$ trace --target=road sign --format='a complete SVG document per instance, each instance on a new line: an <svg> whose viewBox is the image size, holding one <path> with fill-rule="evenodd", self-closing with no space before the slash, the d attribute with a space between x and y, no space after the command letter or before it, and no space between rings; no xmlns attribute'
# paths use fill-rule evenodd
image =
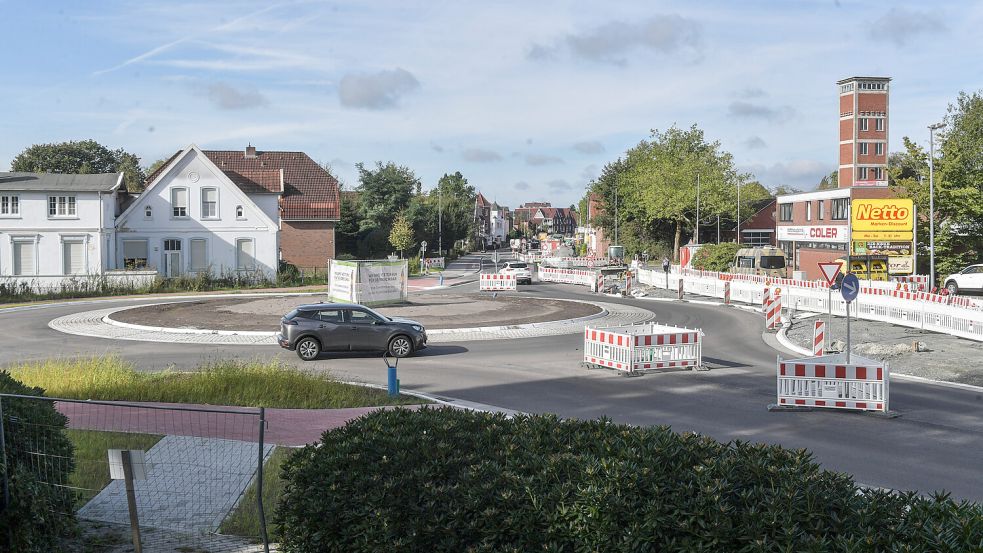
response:
<svg viewBox="0 0 983 553"><path fill-rule="evenodd" d="M421 244L422 249L424 249L424 251L427 247L427 241L422 241Z"/></svg>
<svg viewBox="0 0 983 553"><path fill-rule="evenodd" d="M840 269L840 264L836 262L820 262L818 264L823 275L829 285L833 284Z"/></svg>
<svg viewBox="0 0 983 553"><path fill-rule="evenodd" d="M857 298L860 288L859 278L854 273L847 273L844 277L841 286L841 295L846 302L851 302Z"/></svg>

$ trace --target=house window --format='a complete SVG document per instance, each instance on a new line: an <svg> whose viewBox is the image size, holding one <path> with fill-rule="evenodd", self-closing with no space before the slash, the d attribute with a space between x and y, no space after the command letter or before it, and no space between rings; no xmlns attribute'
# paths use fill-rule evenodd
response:
<svg viewBox="0 0 983 553"><path fill-rule="evenodd" d="M874 167L876 168L871 168L872 176L873 174L873 179L878 181L883 180L883 169L879 167Z"/></svg>
<svg viewBox="0 0 983 553"><path fill-rule="evenodd" d="M780 221L788 222L792 221L792 204L788 203L779 204L779 215Z"/></svg>
<svg viewBox="0 0 983 553"><path fill-rule="evenodd" d="M812 219L812 204L811 202L807 202L805 203L806 213L806 221L811 221Z"/></svg>
<svg viewBox="0 0 983 553"><path fill-rule="evenodd" d="M201 191L201 200L202 204L201 211L201 219L214 219L218 218L218 189L214 188L203 188Z"/></svg>
<svg viewBox="0 0 983 553"><path fill-rule="evenodd" d="M817 218L819 220L823 220L824 218L824 209L825 203L822 199L816 203L818 207L817 212L818 213Z"/></svg>
<svg viewBox="0 0 983 553"><path fill-rule="evenodd" d="M146 269L148 266L148 244L147 240L123 240L123 255L124 269L131 270Z"/></svg>
<svg viewBox="0 0 983 553"><path fill-rule="evenodd" d="M876 143L875 146L875 154L878 156L883 156L884 152L884 144L882 143Z"/></svg>
<svg viewBox="0 0 983 553"><path fill-rule="evenodd" d="M884 131L884 118L879 118L875 119L875 130L878 131Z"/></svg>
<svg viewBox="0 0 983 553"><path fill-rule="evenodd" d="M12 268L14 276L31 276L37 274L36 240L32 239L15 239L12 243L12 249L13 259Z"/></svg>
<svg viewBox="0 0 983 553"><path fill-rule="evenodd" d="M866 167L859 167L858 170L858 180L863 181L868 179L868 168Z"/></svg>
<svg viewBox="0 0 983 553"><path fill-rule="evenodd" d="M63 275L76 275L85 273L85 259L84 240L74 239L72 240L64 240L62 244L63 250Z"/></svg>
<svg viewBox="0 0 983 553"><path fill-rule="evenodd" d="M172 216L176 218L188 217L188 188L172 188L171 191Z"/></svg>
<svg viewBox="0 0 983 553"><path fill-rule="evenodd" d="M832 199L832 214L831 216L832 220L847 220L849 217L850 206L849 202L849 198Z"/></svg>
<svg viewBox="0 0 983 553"><path fill-rule="evenodd" d="M237 270L244 271L255 269L254 246L254 241L251 239L236 239L237 265Z"/></svg>
<svg viewBox="0 0 983 553"><path fill-rule="evenodd" d="M19 196L15 195L0 195L0 216L8 216L12 217L20 215L19 206Z"/></svg>
<svg viewBox="0 0 983 553"><path fill-rule="evenodd" d="M206 252L207 243L205 239L190 239L190 271L197 272L206 271L208 267Z"/></svg>
<svg viewBox="0 0 983 553"><path fill-rule="evenodd" d="M245 219L243 206L237 204L236 209L236 218L241 220Z"/></svg>
<svg viewBox="0 0 983 553"><path fill-rule="evenodd" d="M859 154L862 155L868 155L868 143L864 142L860 142L862 143L859 143Z"/></svg>
<svg viewBox="0 0 983 553"><path fill-rule="evenodd" d="M868 122L867 118L859 118L858 121L858 129L861 131L867 131L868 129Z"/></svg>
<svg viewBox="0 0 983 553"><path fill-rule="evenodd" d="M148 206L145 207L145 219L152 219L152 207L148 205Z"/></svg>
<svg viewBox="0 0 983 553"><path fill-rule="evenodd" d="M48 207L49 217L74 217L77 215L76 204L76 198L73 196L49 196L48 200L49 202Z"/></svg>

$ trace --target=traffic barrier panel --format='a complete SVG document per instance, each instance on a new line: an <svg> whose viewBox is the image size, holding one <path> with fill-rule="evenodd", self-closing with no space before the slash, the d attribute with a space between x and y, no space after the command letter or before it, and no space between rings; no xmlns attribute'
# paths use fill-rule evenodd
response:
<svg viewBox="0 0 983 553"><path fill-rule="evenodd" d="M677 299L682 300L684 296L685 284L683 277L678 279L678 284Z"/></svg>
<svg viewBox="0 0 983 553"><path fill-rule="evenodd" d="M812 407L887 412L889 408L889 368L886 363L854 355L851 356L851 363L847 363L844 354L822 356L789 360L777 360L777 407L807 406Z"/></svg>
<svg viewBox="0 0 983 553"><path fill-rule="evenodd" d="M479 280L479 291L500 291L517 290L517 282L514 274L481 274Z"/></svg>
<svg viewBox="0 0 983 553"><path fill-rule="evenodd" d="M824 354L825 344L825 337L826 323L821 319L815 321L814 326L813 355L816 356L821 356Z"/></svg>
<svg viewBox="0 0 983 553"><path fill-rule="evenodd" d="M590 366L606 367L628 372L666 368L689 368L696 369L702 367L702 330L649 323L614 327L585 327L584 344L584 363Z"/></svg>
<svg viewBox="0 0 983 553"><path fill-rule="evenodd" d="M730 305L731 301L731 281L724 281L724 305Z"/></svg>
<svg viewBox="0 0 983 553"><path fill-rule="evenodd" d="M445 268L445 257L439 257L435 258L424 258L424 266L431 268Z"/></svg>
<svg viewBox="0 0 983 553"><path fill-rule="evenodd" d="M543 282L554 282L568 284L582 285L591 287L595 285L598 272L590 270L568 269L560 269L548 267L540 267L538 271L539 280Z"/></svg>

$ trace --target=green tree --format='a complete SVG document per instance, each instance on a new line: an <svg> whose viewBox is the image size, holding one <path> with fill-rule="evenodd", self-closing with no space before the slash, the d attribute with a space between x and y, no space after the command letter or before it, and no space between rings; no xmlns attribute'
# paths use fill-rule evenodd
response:
<svg viewBox="0 0 983 553"><path fill-rule="evenodd" d="M473 236L476 193L475 189L459 171L452 174L444 174L438 181L437 190L430 194L431 198L438 202L442 216L443 240L445 249L458 240L465 240Z"/></svg>
<svg viewBox="0 0 983 553"><path fill-rule="evenodd" d="M834 170L828 175L824 175L817 186L816 190L832 190L838 188L838 170Z"/></svg>
<svg viewBox="0 0 983 553"><path fill-rule="evenodd" d="M139 163L139 157L122 149L111 150L94 140L87 140L45 144L36 144L27 148L15 157L11 164L12 171L45 173L50 172L85 174L124 172L124 184L130 192L143 190L143 184L146 176Z"/></svg>
<svg viewBox="0 0 983 553"><path fill-rule="evenodd" d="M413 230L405 215L401 213L394 222L389 237L389 241L392 246L400 252L400 257L402 258L404 250L411 248L414 243L414 239Z"/></svg>
<svg viewBox="0 0 983 553"><path fill-rule="evenodd" d="M666 220L673 225L673 238L672 251L676 260L684 232L696 227L697 196L699 195L700 214L702 218L733 217L736 211L736 187L748 183L750 175L738 172L734 166L731 154L721 149L719 141L709 142L705 139L703 131L694 125L688 129L680 129L674 126L664 132L653 131L650 139L629 152L628 157L631 169L619 188L624 194L625 205L638 205L648 221Z"/></svg>
<svg viewBox="0 0 983 553"><path fill-rule="evenodd" d="M336 248L338 254L346 254L357 255L358 252L357 247L360 219L359 195L356 193L349 191L342 190L340 200L340 219L336 227Z"/></svg>
<svg viewBox="0 0 983 553"><path fill-rule="evenodd" d="M391 231L396 214L403 213L407 208L420 180L408 167L398 165L392 162L377 162L374 169L369 169L360 163L355 166L358 170L360 183L358 188L359 196L359 255L365 257L374 257L385 253L385 242Z"/></svg>

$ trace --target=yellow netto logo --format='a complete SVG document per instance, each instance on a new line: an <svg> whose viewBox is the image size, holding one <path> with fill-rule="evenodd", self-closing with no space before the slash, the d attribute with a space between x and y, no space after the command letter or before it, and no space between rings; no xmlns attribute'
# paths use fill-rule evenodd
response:
<svg viewBox="0 0 983 553"><path fill-rule="evenodd" d="M853 231L866 231L897 232L912 231L914 222L914 208L912 200L908 199L853 199L851 203L851 226Z"/></svg>

